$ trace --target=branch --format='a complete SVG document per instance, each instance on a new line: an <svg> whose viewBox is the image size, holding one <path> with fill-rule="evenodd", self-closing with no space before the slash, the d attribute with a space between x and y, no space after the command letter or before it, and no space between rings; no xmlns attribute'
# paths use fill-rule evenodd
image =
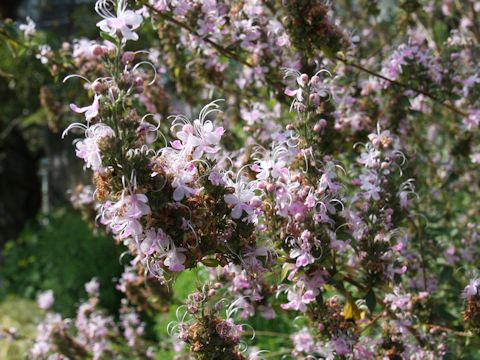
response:
<svg viewBox="0 0 480 360"><path fill-rule="evenodd" d="M366 68L358 64L352 62L340 56L336 56L333 58L347 65L381 79L389 82L405 89L411 90L417 93L425 96L429 98L453 112L461 116L466 117L469 115L465 112L450 104L439 99L430 93L426 91L415 88L403 83L388 78L384 76Z"/></svg>

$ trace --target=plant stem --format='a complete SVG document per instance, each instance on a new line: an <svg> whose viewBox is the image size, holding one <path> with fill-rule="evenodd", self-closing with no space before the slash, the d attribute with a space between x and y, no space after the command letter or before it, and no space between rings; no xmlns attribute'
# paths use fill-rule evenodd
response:
<svg viewBox="0 0 480 360"><path fill-rule="evenodd" d="M340 56L335 56L334 58L348 66L349 66L373 76L389 82L397 86L401 87L405 89L411 90L417 93L425 96L429 98L453 112L463 117L467 117L468 115L467 113L450 104L439 99L425 90L421 90L395 80L386 77L362 66L358 64L352 62Z"/></svg>

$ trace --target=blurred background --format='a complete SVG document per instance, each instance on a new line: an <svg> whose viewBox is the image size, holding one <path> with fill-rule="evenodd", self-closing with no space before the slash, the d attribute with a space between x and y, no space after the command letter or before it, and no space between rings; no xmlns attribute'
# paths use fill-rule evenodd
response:
<svg viewBox="0 0 480 360"><path fill-rule="evenodd" d="M67 191L79 177L83 176L80 165L70 161L74 155L69 141L62 141L57 129L43 107L48 101L53 101L52 92L55 82L42 64L34 62L29 55L15 56L9 48L8 42L1 42L0 75L0 94L2 98L0 117L0 247L18 235L27 221L35 217L42 210L45 216L52 210L67 203ZM80 0L27 0L23 1L7 0L0 3L0 16L2 21L8 23L10 19L20 22L25 22L28 15L36 24L36 28L44 33L49 42L65 42L75 37L90 36L86 29L92 30L91 26L74 21L74 19L92 19L86 14L90 9L92 1Z"/></svg>
<svg viewBox="0 0 480 360"><path fill-rule="evenodd" d="M27 23L27 16L33 20L44 43L59 47L66 41L84 37L96 38L97 32L95 25L96 19L92 14L93 0L1 0L0 5L0 126L0 329L16 328L29 329L33 334L38 313L34 300L39 291L53 289L56 298L55 309L65 316L74 315L78 299L85 298L84 284L96 275L102 284L102 305L111 312L119 308L120 295L115 289L113 279L121 274L123 267L118 261L122 250L111 239L92 230L92 225L84 220L79 212L73 209L71 203L72 190L79 184L89 182L89 175L84 172L81 163L76 160L72 138L61 140L64 124L72 120L58 110L57 95L65 89L61 80L52 75L32 52L22 48L21 42L15 42L10 35L19 25L12 22ZM20 351L0 340L0 359L23 358Z"/></svg>

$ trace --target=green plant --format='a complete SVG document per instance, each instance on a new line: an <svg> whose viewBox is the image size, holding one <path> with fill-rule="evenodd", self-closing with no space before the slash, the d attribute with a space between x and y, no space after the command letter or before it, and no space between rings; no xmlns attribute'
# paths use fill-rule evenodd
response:
<svg viewBox="0 0 480 360"><path fill-rule="evenodd" d="M48 218L48 225L43 225L37 221L30 223L25 227L17 240L8 242L5 247L3 264L0 268L0 277L1 281L0 294L15 294L28 298L34 298L39 291L53 289L56 299L55 310L67 316L71 316L74 311L75 305L79 298L84 297L83 285L93 277L97 277L104 285L102 292L103 306L113 312L118 308L120 297L118 292L114 288L112 279L120 275L122 268L119 262L122 249L114 244L111 239L93 234L90 228L75 212L61 210L56 212Z"/></svg>

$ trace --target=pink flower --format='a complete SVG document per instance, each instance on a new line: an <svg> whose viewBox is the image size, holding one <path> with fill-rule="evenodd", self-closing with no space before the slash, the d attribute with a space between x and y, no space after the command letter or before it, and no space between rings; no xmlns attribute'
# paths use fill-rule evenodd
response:
<svg viewBox="0 0 480 360"><path fill-rule="evenodd" d="M123 239L129 238L131 236L137 236L142 234L143 228L139 220L143 216L150 214L151 210L148 204L148 199L146 195L134 193L130 195L123 195L121 199L108 210L113 212L114 216L107 221L110 225L111 229Z"/></svg>
<svg viewBox="0 0 480 360"><path fill-rule="evenodd" d="M168 10L168 4L169 0L159 0L155 2L154 3L153 7L158 11L160 12L164 12Z"/></svg>
<svg viewBox="0 0 480 360"><path fill-rule="evenodd" d="M253 171L257 172L257 179L261 180L265 180L269 178L270 175L273 178L277 178L284 174L288 174L288 170L286 167L286 162L281 159L277 159L274 157L257 161L251 168Z"/></svg>
<svg viewBox="0 0 480 360"><path fill-rule="evenodd" d="M165 257L164 263L171 271L176 272L183 271L185 268L184 263L187 257L182 253L186 251L186 249L182 247L175 247L172 240L170 245L170 249L166 252Z"/></svg>
<svg viewBox="0 0 480 360"><path fill-rule="evenodd" d="M281 307L286 310L294 310L302 312L307 312L307 307L306 305L314 301L315 301L316 293L314 290L308 290L302 293L303 289L297 289L297 291L289 290L287 294L287 298L289 302L285 304L281 304Z"/></svg>
<svg viewBox="0 0 480 360"><path fill-rule="evenodd" d="M307 266L315 261L315 258L311 255L309 250L307 248L301 249L303 248L296 248L298 249L293 249L290 253L290 258L294 259L295 257L296 259L296 267L303 267Z"/></svg>
<svg viewBox="0 0 480 360"><path fill-rule="evenodd" d="M250 205L250 201L256 196L252 188L252 184L241 180L234 185L235 193L231 194L224 195L224 199L226 203L233 206L232 210L231 215L233 219L240 219L244 211L248 214L254 210Z"/></svg>
<svg viewBox="0 0 480 360"><path fill-rule="evenodd" d="M464 125L466 129L470 131L480 126L480 110L475 109L471 109L468 111L468 115L464 120Z"/></svg>
<svg viewBox="0 0 480 360"><path fill-rule="evenodd" d="M71 110L77 113L85 113L85 117L88 124L93 118L97 117L99 113L100 105L99 98L100 100L100 95L95 94L94 99L92 105L80 108L76 105L74 104L70 104L70 106Z"/></svg>
<svg viewBox="0 0 480 360"><path fill-rule="evenodd" d="M315 343L313 338L309 332L306 328L305 328L300 331L292 335L291 338L294 345L295 350L300 353L311 354L315 353Z"/></svg>
<svg viewBox="0 0 480 360"><path fill-rule="evenodd" d="M412 296L407 293L402 295L400 288L396 287L393 293L386 295L384 299L386 303L390 304L390 308L394 311L398 310L402 312L407 312L411 311L413 305L412 302Z"/></svg>
<svg viewBox="0 0 480 360"><path fill-rule="evenodd" d="M161 229L157 229L152 228L145 231L145 237L140 245L140 249L144 254L149 255L153 254L155 252L160 252L160 249L169 245L169 239L167 234Z"/></svg>
<svg viewBox="0 0 480 360"><path fill-rule="evenodd" d="M37 298L37 303L40 308L44 310L46 310L50 309L53 305L54 301L54 295L52 290L47 290L47 291L40 293Z"/></svg>
<svg viewBox="0 0 480 360"><path fill-rule="evenodd" d="M195 120L194 124L197 128L198 135L200 140L192 156L193 159L198 159L202 157L203 153L212 154L216 153L218 150L215 146L219 144L221 138L224 133L223 127L214 128L212 121L206 121L203 125L197 120Z"/></svg>
<svg viewBox="0 0 480 360"><path fill-rule="evenodd" d="M173 195L173 199L176 201L181 201L185 197L187 197L198 194L201 190L193 187L189 184L193 183L196 170L195 166L191 166L190 169L181 170L176 175L172 183L172 187L175 189Z"/></svg>
<svg viewBox="0 0 480 360"><path fill-rule="evenodd" d="M209 113L220 111L216 102L212 102L204 107L200 113L198 118L191 123L189 120L182 116L178 116L173 123L172 130L181 125L181 130L174 135L180 140L176 140L171 143L173 148L180 150L186 155L192 155L193 160L199 160L206 152L207 158L218 151L218 145L224 132L223 127L214 127L212 120L206 120L205 118Z"/></svg>
<svg viewBox="0 0 480 360"><path fill-rule="evenodd" d="M94 171L98 171L102 169L102 163L100 151L98 144L99 140L106 137L113 137L114 133L112 129L106 125L99 123L87 128L85 132L85 139L76 142L76 156L84 160L87 168L90 168Z"/></svg>
<svg viewBox="0 0 480 360"><path fill-rule="evenodd" d="M372 199L376 201L380 200L380 191L381 193L380 181L378 177L375 173L369 173L360 175L361 189L364 190L364 195L367 200Z"/></svg>
<svg viewBox="0 0 480 360"><path fill-rule="evenodd" d="M85 289L87 293L91 296L98 296L99 292L100 285L97 279L96 278L92 278L90 281L85 284Z"/></svg>
<svg viewBox="0 0 480 360"><path fill-rule="evenodd" d="M470 280L470 283L464 288L462 296L467 299L473 298L474 297L478 294L478 290L480 286L480 279L478 278Z"/></svg>
<svg viewBox="0 0 480 360"><path fill-rule="evenodd" d="M127 5L125 0L117 0L116 9L116 14L112 14L113 0L98 0L95 5L95 9L100 16L105 18L96 24L101 30L108 33L112 36L116 35L117 31L121 33L123 37L123 41L131 40L138 41L138 35L132 30L136 30L141 24L143 19L141 15L131 10L126 9Z"/></svg>
<svg viewBox="0 0 480 360"><path fill-rule="evenodd" d="M338 338L333 338L330 342L330 344L335 351L338 356L344 356L351 353L352 351L346 340L340 337L336 337Z"/></svg>

